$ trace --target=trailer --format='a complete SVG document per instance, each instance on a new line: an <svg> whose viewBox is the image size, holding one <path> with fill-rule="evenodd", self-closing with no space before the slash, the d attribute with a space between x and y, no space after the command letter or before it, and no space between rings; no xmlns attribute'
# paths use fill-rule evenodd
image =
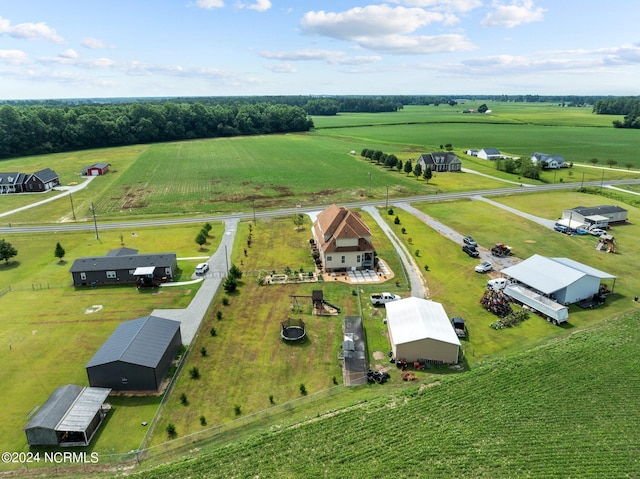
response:
<svg viewBox="0 0 640 479"><path fill-rule="evenodd" d="M534 310L542 314L551 322L557 325L568 321L568 308L533 290L519 284L510 284L504 288L503 293L516 302L525 305Z"/></svg>

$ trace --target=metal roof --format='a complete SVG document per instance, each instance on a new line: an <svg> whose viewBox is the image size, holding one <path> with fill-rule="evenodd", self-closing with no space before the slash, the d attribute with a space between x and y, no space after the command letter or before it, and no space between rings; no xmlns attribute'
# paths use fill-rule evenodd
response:
<svg viewBox="0 0 640 479"><path fill-rule="evenodd" d="M385 304L387 315L387 323L395 344L402 344L427 339L432 339L460 346L460 342L441 303L414 297L410 297L401 300L390 302Z"/></svg>
<svg viewBox="0 0 640 479"><path fill-rule="evenodd" d="M500 272L545 294L551 294L569 286L585 276L593 276L602 279L616 278L614 276L566 258L549 258L536 254L518 264L501 270Z"/></svg>
<svg viewBox="0 0 640 479"><path fill-rule="evenodd" d="M70 273L79 272L115 270L135 269L139 267L151 266L158 267L172 267L176 261L176 253L159 253L155 254L110 255L98 257L84 257L76 259L70 269Z"/></svg>
<svg viewBox="0 0 640 479"><path fill-rule="evenodd" d="M615 205L602 205L598 206L591 207L577 206L569 211L574 211L584 216L601 215L605 215L615 213L620 213L627 212L627 210L619 206Z"/></svg>
<svg viewBox="0 0 640 479"><path fill-rule="evenodd" d="M180 328L180 322L150 315L120 324L87 364L86 368L93 367L118 361L153 368L157 367L161 359L176 333Z"/></svg>
<svg viewBox="0 0 640 479"><path fill-rule="evenodd" d="M85 431L95 415L105 401L112 389L104 388L83 387L76 385L65 385L56 389L24 429L41 428L64 431Z"/></svg>

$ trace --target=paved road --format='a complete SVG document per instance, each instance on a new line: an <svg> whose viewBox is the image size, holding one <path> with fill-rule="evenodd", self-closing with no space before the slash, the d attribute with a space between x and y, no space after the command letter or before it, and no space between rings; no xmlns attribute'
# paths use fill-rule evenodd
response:
<svg viewBox="0 0 640 479"><path fill-rule="evenodd" d="M153 315L181 322L181 332L183 344L191 344L206 313L212 301L226 276L230 263L229 259L237 229L238 219L225 219L225 230L220 245L215 253L206 261L210 267L204 278L203 283L187 308L183 309L157 309L152 312Z"/></svg>

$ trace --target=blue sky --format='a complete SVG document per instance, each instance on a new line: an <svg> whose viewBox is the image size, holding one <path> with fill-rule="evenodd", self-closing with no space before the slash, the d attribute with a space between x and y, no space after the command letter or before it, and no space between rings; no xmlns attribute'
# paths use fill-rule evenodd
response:
<svg viewBox="0 0 640 479"><path fill-rule="evenodd" d="M22 0L9 2L0 0L0 99L82 98L86 97L399 94L526 94L639 95L640 82L640 10L636 0L307 0Z"/></svg>

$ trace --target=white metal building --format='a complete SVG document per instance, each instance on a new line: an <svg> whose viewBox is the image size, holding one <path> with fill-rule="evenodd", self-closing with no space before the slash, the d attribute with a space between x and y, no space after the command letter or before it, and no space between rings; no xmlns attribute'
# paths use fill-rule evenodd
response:
<svg viewBox="0 0 640 479"><path fill-rule="evenodd" d="M501 274L505 275L541 293L563 305L571 304L590 298L599 293L602 280L609 279L616 280L615 276L567 258L549 258L536 254L518 264L501 270ZM609 289L613 290L613 286Z"/></svg>
<svg viewBox="0 0 640 479"><path fill-rule="evenodd" d="M414 297L410 297L400 300L386 303L387 326L394 359L404 359L411 362L421 359L454 364L458 362L460 345L461 345L447 314L442 304L432 301Z"/></svg>

